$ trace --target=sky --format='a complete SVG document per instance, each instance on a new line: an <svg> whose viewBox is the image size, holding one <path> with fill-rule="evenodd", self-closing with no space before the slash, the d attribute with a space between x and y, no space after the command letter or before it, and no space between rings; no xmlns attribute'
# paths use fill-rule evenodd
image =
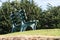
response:
<svg viewBox="0 0 60 40"><path fill-rule="evenodd" d="M34 0L35 4L39 6L40 8L40 5L42 9L44 10L48 7L47 6L49 2L52 6L60 6L60 0ZM3 2L8 1L6 0L0 0ZM0 7L2 3L0 1Z"/></svg>
<svg viewBox="0 0 60 40"><path fill-rule="evenodd" d="M42 9L46 9L49 2L52 6L60 6L60 0L35 0L35 3L39 5L37 6L41 6Z"/></svg>

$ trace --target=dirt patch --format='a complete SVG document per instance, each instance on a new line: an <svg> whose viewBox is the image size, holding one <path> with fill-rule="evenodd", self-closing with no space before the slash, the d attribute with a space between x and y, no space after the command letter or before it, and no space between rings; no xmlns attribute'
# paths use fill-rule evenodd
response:
<svg viewBox="0 0 60 40"><path fill-rule="evenodd" d="M9 36L3 37L5 36L0 36L0 40L60 40L60 36L56 37L58 36L46 36L36 35L32 36L34 35L21 35L19 36L15 36L11 37L13 36Z"/></svg>

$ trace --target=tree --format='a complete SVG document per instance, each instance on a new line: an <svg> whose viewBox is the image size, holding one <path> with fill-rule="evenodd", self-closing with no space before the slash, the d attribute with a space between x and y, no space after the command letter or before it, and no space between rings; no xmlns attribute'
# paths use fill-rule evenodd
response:
<svg viewBox="0 0 60 40"><path fill-rule="evenodd" d="M1 21L0 19L1 31L0 29L1 33L5 32L3 33L7 33L11 32L11 27L12 29L11 25L12 27L12 22L10 16L10 14L13 12L16 16L16 14L20 9L22 6L23 10L24 8L27 15L27 22L29 20L33 20L38 19L39 21L40 12L42 11L41 8L37 7L37 5L35 5L35 4L32 0L33 4L31 3L29 2L31 1L26 0L22 0L26 2L23 3L22 1L20 2L19 2L16 0L12 2L7 1L9 2L4 2L1 7L0 10L1 18L0 16ZM20 21L19 17L15 16L15 19L17 22L16 21L17 25L20 25ZM16 27L16 30L19 31L20 30L19 27Z"/></svg>

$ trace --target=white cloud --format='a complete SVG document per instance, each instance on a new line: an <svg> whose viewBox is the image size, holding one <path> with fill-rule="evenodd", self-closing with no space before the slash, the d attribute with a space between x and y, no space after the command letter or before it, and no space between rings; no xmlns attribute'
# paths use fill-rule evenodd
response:
<svg viewBox="0 0 60 40"><path fill-rule="evenodd" d="M0 7L2 5L1 1L0 3Z"/></svg>
<svg viewBox="0 0 60 40"><path fill-rule="evenodd" d="M46 9L48 3L49 3L53 6L60 6L60 0L34 0L37 5L38 3L38 6L42 6L43 9Z"/></svg>

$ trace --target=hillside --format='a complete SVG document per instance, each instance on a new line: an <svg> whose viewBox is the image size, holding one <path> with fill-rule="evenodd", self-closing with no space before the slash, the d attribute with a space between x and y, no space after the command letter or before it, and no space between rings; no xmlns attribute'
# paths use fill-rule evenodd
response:
<svg viewBox="0 0 60 40"><path fill-rule="evenodd" d="M0 35L1 36L13 36L24 35L41 35L52 36L60 36L60 29L43 29L39 30L35 30L31 31L33 30L28 31L20 32L11 33L3 35Z"/></svg>

